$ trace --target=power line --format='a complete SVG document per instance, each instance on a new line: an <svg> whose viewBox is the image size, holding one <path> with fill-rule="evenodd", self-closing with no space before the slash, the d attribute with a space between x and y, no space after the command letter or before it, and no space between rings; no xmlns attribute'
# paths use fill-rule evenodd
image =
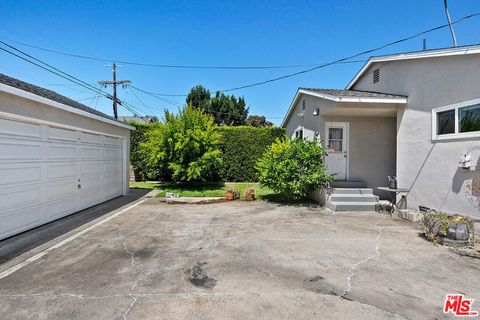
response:
<svg viewBox="0 0 480 320"><path fill-rule="evenodd" d="M78 54L59 51L34 45L19 41L8 39L8 41L24 46L35 49L55 54L81 59L102 62L110 62L114 61L121 64L136 66L161 68L182 69L208 69L241 70L251 70L274 69L303 68L317 66L321 64L309 64L287 65L279 65L239 66L211 65L213 66L201 65L176 65L166 64L144 63L132 61L126 61L115 59L103 58ZM346 61L341 63L354 63L365 62L363 59L358 61Z"/></svg>
<svg viewBox="0 0 480 320"><path fill-rule="evenodd" d="M360 52L356 54L319 65L314 66L314 67L289 74L266 80L244 85L216 91L221 93L239 90L278 81L310 72L329 66L348 62L350 60L358 57L364 55L378 51L394 45L408 41L421 36L450 26L449 23L425 30L410 36L394 41L385 44L378 47ZM158 97L160 96L183 97L189 96L186 94L169 94L152 92L135 88L147 94ZM451 23L453 25L464 21L471 18L479 16L480 12L465 16Z"/></svg>
<svg viewBox="0 0 480 320"><path fill-rule="evenodd" d="M77 78L47 63L40 60L5 42L0 40L0 44L2 44L8 48L0 47L0 51L1 50L38 67L65 79L89 90L95 92L95 93L111 100L113 100L112 96L80 79ZM135 107L129 104L123 107L127 108L126 109L136 115L138 115L135 110ZM124 103L122 101L117 99L120 104Z"/></svg>

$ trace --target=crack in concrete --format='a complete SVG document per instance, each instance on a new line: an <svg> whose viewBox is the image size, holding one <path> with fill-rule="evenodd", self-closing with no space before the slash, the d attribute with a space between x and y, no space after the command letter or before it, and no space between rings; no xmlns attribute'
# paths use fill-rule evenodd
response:
<svg viewBox="0 0 480 320"><path fill-rule="evenodd" d="M131 268L137 270L136 272L135 279L133 283L130 291L126 296L134 300L130 303L130 304L127 309L123 315L123 319L126 320L128 314L138 300L138 298L134 295L134 291L138 284L140 277L144 270L143 269L135 256L135 251L130 251L127 246L128 238L126 238L123 244L124 246L125 252L130 255L131 263Z"/></svg>
<svg viewBox="0 0 480 320"><path fill-rule="evenodd" d="M347 286L343 291L343 293L339 296L343 298L346 294L350 292L352 288L351 281L355 273L355 270L363 264L367 263L367 262L375 257L380 257L380 250L379 252L380 244L380 240L382 233L382 227L380 224L386 217L386 215L383 215L383 217L377 221L376 225L378 230L376 241L375 252L375 254L368 257L356 263L349 268L349 274L347 278Z"/></svg>

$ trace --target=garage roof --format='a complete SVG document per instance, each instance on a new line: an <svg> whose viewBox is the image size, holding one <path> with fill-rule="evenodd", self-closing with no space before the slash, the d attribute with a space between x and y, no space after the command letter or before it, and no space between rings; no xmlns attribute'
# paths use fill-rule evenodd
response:
<svg viewBox="0 0 480 320"><path fill-rule="evenodd" d="M25 92L57 103L61 105L84 111L82 112L74 112L84 115L92 114L92 118L130 129L134 129L134 128L103 113L71 99L55 92L8 76L0 73L0 84L15 88ZM0 90L5 91L4 88L0 88Z"/></svg>

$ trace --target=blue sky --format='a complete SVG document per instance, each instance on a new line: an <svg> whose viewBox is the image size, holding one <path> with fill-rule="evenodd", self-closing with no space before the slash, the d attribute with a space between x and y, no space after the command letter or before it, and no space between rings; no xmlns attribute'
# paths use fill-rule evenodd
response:
<svg viewBox="0 0 480 320"><path fill-rule="evenodd" d="M442 0L295 1L65 1L39 1L1 0L0 5L1 39L18 41L55 50L110 59L162 64L203 65L279 65L318 64L354 54L441 24L446 23ZM171 94L185 94L195 85L202 84L212 90L231 88L291 73L303 69L247 70L164 69L129 65L118 70L118 79L130 79L136 87L149 91ZM245 97L251 113L274 117L269 119L279 125L298 87L343 88L363 63L353 63L332 66L277 82L232 92ZM96 95L25 62L0 51L0 72L57 91L111 115L111 101L104 99L86 99ZM15 44L19 48L93 85L98 80L110 79L111 71L103 62L83 60L53 54ZM146 113L162 114L162 108L177 110L176 106L137 92L145 108L128 89L119 88L119 97L128 101ZM454 26L459 45L480 44L480 16ZM480 1L448 1L452 21L480 10ZM426 35L428 49L452 46L448 28ZM417 50L422 48L422 37L381 51L377 54ZM177 103L184 103L184 97L171 97ZM126 116L130 113L121 107L119 113Z"/></svg>

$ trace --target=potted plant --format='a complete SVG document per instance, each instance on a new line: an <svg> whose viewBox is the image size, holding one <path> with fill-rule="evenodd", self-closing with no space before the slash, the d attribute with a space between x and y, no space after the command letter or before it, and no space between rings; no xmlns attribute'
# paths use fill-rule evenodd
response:
<svg viewBox="0 0 480 320"><path fill-rule="evenodd" d="M245 193L245 199L248 201L254 201L255 199L255 189L253 188L246 188Z"/></svg>
<svg viewBox="0 0 480 320"><path fill-rule="evenodd" d="M235 190L232 188L228 188L226 194L226 200L230 201L234 200L235 196Z"/></svg>

